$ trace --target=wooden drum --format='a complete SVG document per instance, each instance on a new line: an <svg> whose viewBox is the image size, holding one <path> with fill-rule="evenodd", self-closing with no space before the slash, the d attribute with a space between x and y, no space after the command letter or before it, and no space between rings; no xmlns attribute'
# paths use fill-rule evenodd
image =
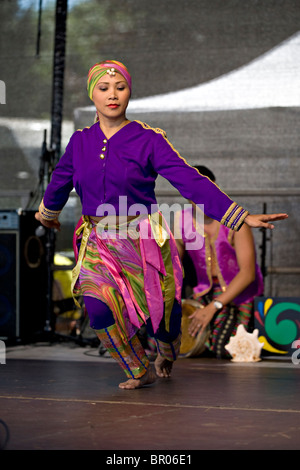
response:
<svg viewBox="0 0 300 470"><path fill-rule="evenodd" d="M203 333L199 333L194 337L189 334L188 330L191 319L189 319L190 316L196 309L204 307L200 303L195 300L190 299L186 299L182 301L182 322L181 324L182 334L180 350L180 355L183 355L185 357L195 357L200 355L204 351L205 347L205 343L209 337L210 331L209 325Z"/></svg>

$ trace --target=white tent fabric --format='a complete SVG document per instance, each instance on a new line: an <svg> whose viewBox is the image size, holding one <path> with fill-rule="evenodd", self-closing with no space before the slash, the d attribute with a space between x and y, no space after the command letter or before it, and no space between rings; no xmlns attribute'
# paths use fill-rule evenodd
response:
<svg viewBox="0 0 300 470"><path fill-rule="evenodd" d="M171 111L188 112L211 111L264 108L269 107L300 107L300 31L294 35L274 48L244 66L203 84L179 91L132 100L128 108L128 112L167 112Z"/></svg>

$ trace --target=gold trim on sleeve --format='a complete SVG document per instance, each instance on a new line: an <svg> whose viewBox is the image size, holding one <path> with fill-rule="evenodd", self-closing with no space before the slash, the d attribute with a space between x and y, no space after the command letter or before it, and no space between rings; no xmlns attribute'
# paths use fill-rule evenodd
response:
<svg viewBox="0 0 300 470"><path fill-rule="evenodd" d="M237 203L233 202L228 209L224 215L220 223L236 231L238 231L242 224L243 224L244 220L249 213L249 212L245 210L240 206Z"/></svg>
<svg viewBox="0 0 300 470"><path fill-rule="evenodd" d="M53 220L57 218L61 212L61 210L58 211L54 211L46 208L44 204L43 200L42 200L39 207L39 212L43 219L48 220Z"/></svg>

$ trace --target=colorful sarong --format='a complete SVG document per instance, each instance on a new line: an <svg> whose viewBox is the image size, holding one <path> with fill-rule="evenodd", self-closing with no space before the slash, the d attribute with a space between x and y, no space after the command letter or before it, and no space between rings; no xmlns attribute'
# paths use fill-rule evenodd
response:
<svg viewBox="0 0 300 470"><path fill-rule="evenodd" d="M164 315L167 328L175 298L180 304L181 298L182 270L174 239L161 215L156 213L154 217L143 215L119 225L104 225L102 221L97 224L87 217L82 218L75 231L74 244L75 255L79 258L73 274L73 294L91 296L99 299L107 304L111 310L122 338L129 340L150 317L154 332L158 329L160 323Z"/></svg>
<svg viewBox="0 0 300 470"><path fill-rule="evenodd" d="M250 325L253 315L253 302L246 302L237 306L232 304L225 306L221 311L217 312L210 323L211 332L205 344L207 349L219 358L230 358L230 355L224 346L229 342L230 337L235 335L237 330L238 325L243 324L246 330L249 330ZM222 292L218 279L214 277L212 289L209 293L202 297L197 296L197 294L193 296L201 305L205 306L212 300L217 298Z"/></svg>

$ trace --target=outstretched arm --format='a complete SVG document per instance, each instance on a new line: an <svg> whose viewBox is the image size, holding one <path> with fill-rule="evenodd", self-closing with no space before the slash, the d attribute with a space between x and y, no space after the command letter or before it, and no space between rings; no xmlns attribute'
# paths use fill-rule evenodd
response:
<svg viewBox="0 0 300 470"><path fill-rule="evenodd" d="M251 227L255 228L259 227L273 229L274 225L270 222L287 218L287 214L263 214L253 215L237 204L206 176L200 174L198 170L187 163L174 148L165 135L157 134L151 162L155 171L165 178L187 199L204 206L204 211L206 215L220 222L224 225L236 231L245 223Z"/></svg>

